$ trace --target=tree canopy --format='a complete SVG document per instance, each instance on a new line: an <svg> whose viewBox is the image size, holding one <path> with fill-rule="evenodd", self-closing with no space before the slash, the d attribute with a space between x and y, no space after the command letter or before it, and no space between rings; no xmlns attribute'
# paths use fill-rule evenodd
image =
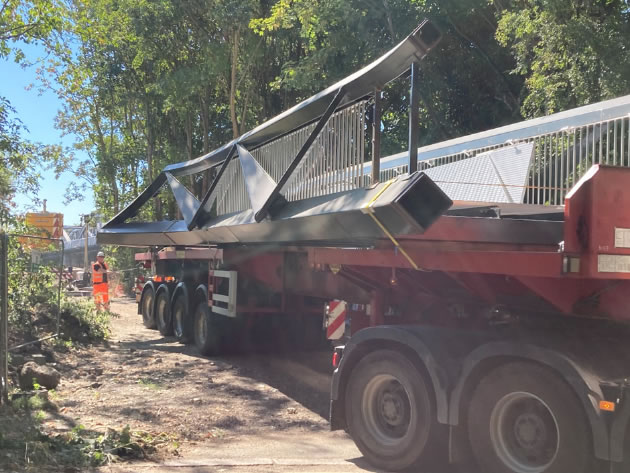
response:
<svg viewBox="0 0 630 473"><path fill-rule="evenodd" d="M194 158L221 145L369 63L399 42L426 17L432 20L444 34L439 47L421 64L420 136L422 145L629 93L630 8L626 0L126 0L6 1L0 17L0 54L7 55L15 39L45 41L53 57L41 76L44 85L53 88L64 102L57 118L57 127L80 138L74 145L88 157L83 163L68 155L55 161L59 170L71 168L77 179L67 198L77 198L92 189L99 211L107 218L122 209L168 164ZM406 147L408 84L399 82L384 89L386 109L383 114L384 153L396 153ZM0 100L0 132L15 146L17 121L9 121L10 104ZM173 217L178 209L168 197L156 197L146 216L152 218ZM10 165L4 157L0 183L28 167L28 159ZM204 175L184 183L199 196L206 190L210 176ZM19 150L2 156L20 157Z"/></svg>
<svg viewBox="0 0 630 473"><path fill-rule="evenodd" d="M12 205L12 197L17 189L32 195L38 190L38 163L42 161L54 161L61 155L57 146L47 146L30 142L22 137L26 130L10 102L4 95L0 85L0 213L6 213ZM26 59L20 46L33 41L46 41L53 50L56 33L60 30L63 15L59 7L54 1L44 0L31 1L3 0L0 4L0 59L5 59L12 55L16 62L22 62Z"/></svg>

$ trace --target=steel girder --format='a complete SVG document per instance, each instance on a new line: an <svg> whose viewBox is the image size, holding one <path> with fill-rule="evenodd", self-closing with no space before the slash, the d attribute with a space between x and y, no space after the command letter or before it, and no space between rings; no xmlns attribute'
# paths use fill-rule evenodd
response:
<svg viewBox="0 0 630 473"><path fill-rule="evenodd" d="M367 189L359 189L288 203L282 195L282 189L307 152L320 131L334 112L364 98L402 74L423 57L439 42L440 34L432 24L426 20L401 43L369 65L238 138L211 152L194 160L168 166L158 176L137 198L104 226L98 234L99 243L133 246L145 246L276 243L295 244L346 245L350 242L367 242L383 236L383 230L371 220L378 220L392 234L421 233L451 205L451 201L426 175L418 173ZM277 184L256 161L249 151L314 122L316 126ZM238 158L240 162L252 209L227 215L213 216L212 209L218 184L231 160ZM169 185L184 220L142 223L127 223L165 184ZM201 202L176 179L215 167L219 170Z"/></svg>

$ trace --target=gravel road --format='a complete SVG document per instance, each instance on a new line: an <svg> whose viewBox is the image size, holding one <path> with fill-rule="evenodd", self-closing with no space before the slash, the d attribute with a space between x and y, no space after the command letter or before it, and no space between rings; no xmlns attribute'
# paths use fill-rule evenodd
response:
<svg viewBox="0 0 630 473"><path fill-rule="evenodd" d="M193 346L184 346L154 330L144 329L134 301L124 299L113 302L111 310L120 316L112 321L112 335L107 345L73 349L58 362L65 378L58 391L60 416L48 421L48 429L62 432L79 423L87 430L120 429L127 425L133 430L166 440L145 461L116 464L101 468L102 472L159 472L174 471L182 473L221 472L342 472L375 471L367 465L346 433L329 431L327 417L331 369L329 352L264 354L209 358L199 356Z"/></svg>

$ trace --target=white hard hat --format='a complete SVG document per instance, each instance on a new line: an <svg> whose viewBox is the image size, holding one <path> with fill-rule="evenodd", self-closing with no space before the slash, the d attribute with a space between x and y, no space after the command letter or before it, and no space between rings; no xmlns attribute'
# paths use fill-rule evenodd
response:
<svg viewBox="0 0 630 473"><path fill-rule="evenodd" d="M97 254L97 257L105 257L105 255L103 251L99 251Z"/></svg>

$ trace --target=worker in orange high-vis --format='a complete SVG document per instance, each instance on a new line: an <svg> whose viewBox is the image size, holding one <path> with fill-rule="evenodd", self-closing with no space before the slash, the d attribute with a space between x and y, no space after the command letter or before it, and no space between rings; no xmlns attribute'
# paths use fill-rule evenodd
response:
<svg viewBox="0 0 630 473"><path fill-rule="evenodd" d="M105 255L101 250L97 255L97 262L92 264L92 273L93 295L95 304L99 312L103 307L107 310L110 310L108 287L108 267L105 261Z"/></svg>

